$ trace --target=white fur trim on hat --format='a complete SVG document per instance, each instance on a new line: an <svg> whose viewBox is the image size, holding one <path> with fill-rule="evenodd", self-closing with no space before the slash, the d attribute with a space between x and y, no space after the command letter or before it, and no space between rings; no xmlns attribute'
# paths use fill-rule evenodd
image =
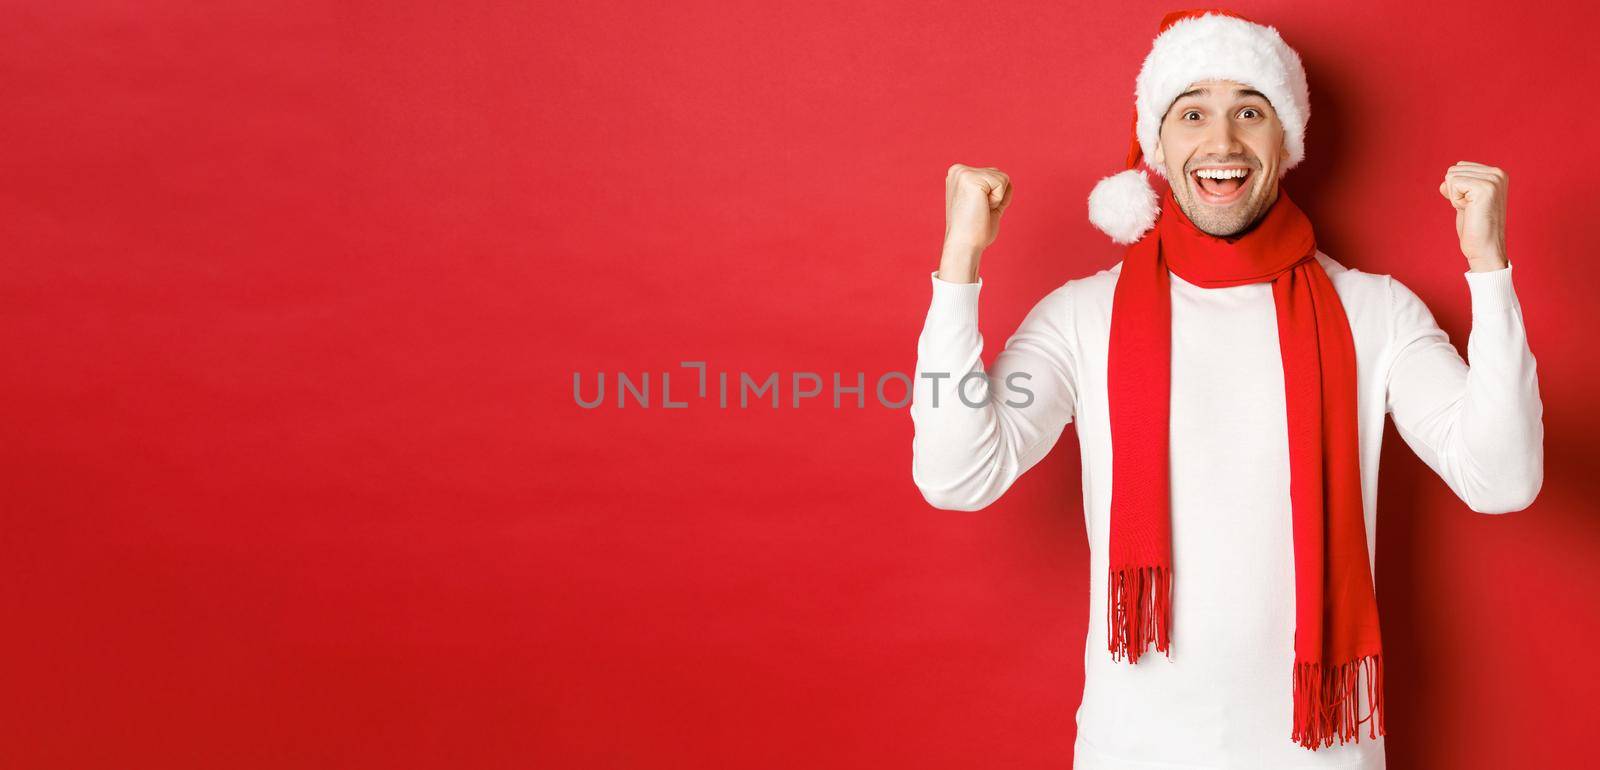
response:
<svg viewBox="0 0 1600 770"><path fill-rule="evenodd" d="M1305 158L1304 137L1310 109L1306 75L1299 55L1285 43L1275 28L1224 15L1208 14L1199 17L1181 19L1157 36L1136 80L1137 136L1148 165L1165 178L1167 170L1153 161L1161 123L1174 100L1195 82L1210 79L1232 80L1254 87L1266 96L1282 123L1289 157L1280 168L1280 174L1298 165Z"/></svg>
<svg viewBox="0 0 1600 770"><path fill-rule="evenodd" d="M1089 219L1100 230L1110 236L1114 242L1125 245L1137 242L1143 234L1153 226L1159 214L1159 199L1144 170L1129 169L1101 179L1094 187L1088 199Z"/></svg>

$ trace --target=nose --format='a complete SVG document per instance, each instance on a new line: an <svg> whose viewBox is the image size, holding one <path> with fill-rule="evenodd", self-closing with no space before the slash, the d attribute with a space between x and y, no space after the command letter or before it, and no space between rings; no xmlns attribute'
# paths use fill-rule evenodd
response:
<svg viewBox="0 0 1600 770"><path fill-rule="evenodd" d="M1238 130L1231 120L1218 120L1212 122L1205 130L1200 150L1202 154L1215 156L1221 158L1236 158L1244 155L1244 146Z"/></svg>

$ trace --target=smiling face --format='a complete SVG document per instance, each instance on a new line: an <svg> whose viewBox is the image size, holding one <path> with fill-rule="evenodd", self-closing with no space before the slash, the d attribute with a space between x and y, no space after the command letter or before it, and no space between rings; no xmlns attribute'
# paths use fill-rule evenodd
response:
<svg viewBox="0 0 1600 770"><path fill-rule="evenodd" d="M1173 102L1162 122L1153 161L1164 166L1176 202L1200 230L1219 237L1237 234L1252 225L1276 200L1282 164L1288 160L1284 129L1268 98L1246 85L1228 80L1197 81Z"/></svg>

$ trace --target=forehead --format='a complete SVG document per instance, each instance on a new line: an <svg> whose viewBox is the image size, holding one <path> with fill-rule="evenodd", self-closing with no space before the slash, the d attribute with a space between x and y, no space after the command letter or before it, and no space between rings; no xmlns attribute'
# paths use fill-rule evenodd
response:
<svg viewBox="0 0 1600 770"><path fill-rule="evenodd" d="M1255 98L1264 101L1269 101L1264 94L1247 84L1231 80L1213 79L1197 81L1189 85L1174 101L1205 99L1237 101Z"/></svg>

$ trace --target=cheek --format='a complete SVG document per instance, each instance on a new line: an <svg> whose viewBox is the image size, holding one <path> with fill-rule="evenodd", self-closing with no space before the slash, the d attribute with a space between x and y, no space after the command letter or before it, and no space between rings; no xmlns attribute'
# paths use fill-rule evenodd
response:
<svg viewBox="0 0 1600 770"><path fill-rule="evenodd" d="M1286 156L1285 135L1281 130L1263 131L1258 142L1254 143L1252 149L1260 160L1265 164L1269 163L1274 165L1281 164Z"/></svg>
<svg viewBox="0 0 1600 770"><path fill-rule="evenodd" d="M1174 178L1183 175L1193 156L1193 147L1178 144L1167 151L1164 158L1165 163Z"/></svg>

